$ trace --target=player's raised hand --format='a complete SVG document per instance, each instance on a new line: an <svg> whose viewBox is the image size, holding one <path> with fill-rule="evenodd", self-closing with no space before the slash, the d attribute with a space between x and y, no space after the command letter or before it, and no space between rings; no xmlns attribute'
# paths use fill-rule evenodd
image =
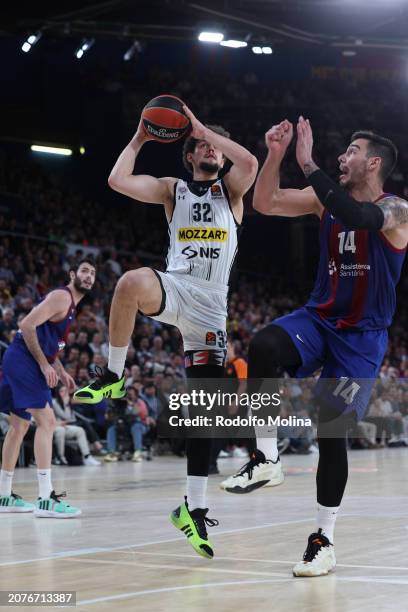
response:
<svg viewBox="0 0 408 612"><path fill-rule="evenodd" d="M312 161L313 139L313 135L312 130L309 119L304 119L303 116L300 116L298 121L297 128L297 134L296 157L299 165L303 169L306 164Z"/></svg>
<svg viewBox="0 0 408 612"><path fill-rule="evenodd" d="M142 118L140 119L137 130L134 137L135 140L139 141L139 143L143 143L149 141L154 140L154 138L148 134L148 133L144 127Z"/></svg>
<svg viewBox="0 0 408 612"><path fill-rule="evenodd" d="M46 365L41 367L41 370L46 380L47 385L51 388L54 388L58 383L58 376L54 368L49 364Z"/></svg>
<svg viewBox="0 0 408 612"><path fill-rule="evenodd" d="M268 150L283 154L285 153L292 139L293 135L293 125L286 119L278 124L273 126L266 132L265 137L265 142Z"/></svg>
<svg viewBox="0 0 408 612"><path fill-rule="evenodd" d="M185 105L183 105L183 109L185 113L189 119L192 127L191 135L198 140L205 140L208 133L207 129L195 116L189 108Z"/></svg>

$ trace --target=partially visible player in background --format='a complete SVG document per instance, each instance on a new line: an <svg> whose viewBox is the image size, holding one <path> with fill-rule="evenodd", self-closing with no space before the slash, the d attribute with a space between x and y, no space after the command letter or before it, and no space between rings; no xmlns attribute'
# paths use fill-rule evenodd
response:
<svg viewBox="0 0 408 612"><path fill-rule="evenodd" d="M387 346L387 328L391 325L396 303L396 288L404 261L408 239L408 203L403 199L384 193L383 184L396 166L397 150L390 140L368 131L354 133L345 153L339 156L340 173L339 186L318 168L312 159L313 137L309 121L300 116L297 128L297 160L310 184L305 190L281 189L279 179L279 169L293 134L292 125L286 120L272 128L266 135L268 155L257 181L253 205L261 214L291 217L313 214L320 218L320 258L316 282L309 300L304 307L277 319L254 336L249 347L249 377L255 379L277 379L284 371L296 377L310 376L322 367L315 395L319 410L318 424L319 460L316 479L318 508L315 532L310 535L303 560L293 567L294 576L317 576L326 574L335 568L336 562L334 551L334 526L348 478L348 468L346 436L350 426L364 417L372 387L379 372ZM247 482L251 480L253 472L248 465ZM262 452L258 451L257 463L264 461ZM262 440L258 440L258 448L262 446Z"/></svg>
<svg viewBox="0 0 408 612"><path fill-rule="evenodd" d="M65 370L57 354L65 346L65 339L74 320L77 305L86 294L91 291L95 281L95 265L90 261L85 259L70 270L70 281L68 285L51 291L20 323L20 328L4 355L2 364L3 376L0 386L0 410L10 415L10 424L2 449L2 466L0 474L0 512L27 512L34 511L34 516L52 518L71 518L81 514L81 510L60 500L65 494L56 495L51 480L51 468L53 437L56 426L56 420L52 405L51 389L60 382L73 392L75 388L75 381ZM36 424L34 443L34 453L37 469L39 496L35 504L28 503L12 491L12 480L21 445L33 416Z"/></svg>
<svg viewBox="0 0 408 612"><path fill-rule="evenodd" d="M124 396L124 367L129 343L138 311L156 320L179 327L183 340L187 378L205 380L224 377L225 370L227 301L229 276L237 250L237 230L243 215L243 197L255 180L258 165L256 158L243 147L230 139L228 133L221 126L205 126L184 106L185 111L191 122L192 132L184 143L183 156L184 165L193 176L190 182L170 177L160 178L144 175L133 175L136 159L143 145L152 138L146 133L141 121L135 135L119 157L109 178L109 185L119 192L141 202L163 205L169 227L170 240L166 274L146 267L131 271L123 275L116 286L110 313L110 338L108 366L102 377L77 391L74 398L85 403L96 403L107 394L113 399ZM206 495L212 439L205 438L187 439L187 474L186 501L172 513L171 519L174 525L184 533L195 550L204 557L213 558L213 548L207 537L206 525L215 525L214 521L207 518ZM218 176L227 158L233 166L222 179Z"/></svg>

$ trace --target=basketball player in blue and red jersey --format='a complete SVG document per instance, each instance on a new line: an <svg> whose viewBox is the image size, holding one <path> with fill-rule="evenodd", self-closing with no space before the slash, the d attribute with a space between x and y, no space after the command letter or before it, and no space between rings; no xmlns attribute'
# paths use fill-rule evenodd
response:
<svg viewBox="0 0 408 612"><path fill-rule="evenodd" d="M81 514L81 510L68 504L61 500L62 495L56 495L51 482L51 467L53 435L57 423L52 407L51 388L55 387L59 381L71 391L75 391L75 381L65 370L57 354L63 347L71 325L75 318L77 304L92 288L95 281L95 266L91 261L83 260L70 271L70 281L68 285L51 291L21 322L14 339L4 354L2 364L3 376L0 386L0 411L10 414L10 425L2 449L2 466L0 474L0 512L28 512L33 511L35 516L53 518L71 518ZM34 443L34 452L37 468L39 495L35 505L25 501L19 496L12 492L12 479L20 448L32 417L36 424Z"/></svg>
<svg viewBox="0 0 408 612"><path fill-rule="evenodd" d="M297 128L297 160L310 184L305 190L280 189L279 169L293 134L292 125L286 120L266 133L268 156L256 182L253 206L262 214L292 217L313 214L320 218L320 259L315 287L306 306L278 319L255 335L249 347L249 377L253 379L277 378L284 371L297 377L308 376L322 367L320 380L316 386L316 401L319 406L318 436L320 453L317 474L317 518L315 532L310 535L303 560L292 569L295 576L317 576L327 574L335 567L334 540L334 525L348 477L346 432L351 420L359 420L364 416L372 388L382 363L387 346L387 329L391 324L396 302L396 286L399 279L408 241L408 202L384 192L383 184L394 168L397 160L397 149L391 141L368 131L354 133L346 151L339 158L340 171L339 184L333 181L312 161L313 136L309 121L300 116ZM263 451L263 440L259 438L257 452L248 468L246 486L256 477L257 470L269 457Z"/></svg>

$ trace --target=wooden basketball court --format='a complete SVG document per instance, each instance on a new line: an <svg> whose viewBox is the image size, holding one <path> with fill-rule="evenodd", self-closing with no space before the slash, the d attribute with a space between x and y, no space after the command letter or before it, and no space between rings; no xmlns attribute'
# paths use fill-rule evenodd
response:
<svg viewBox="0 0 408 612"><path fill-rule="evenodd" d="M212 562L198 557L185 539L168 521L168 513L183 500L185 460L171 457L155 458L154 462L106 464L99 467L58 467L54 469L53 483L57 491L67 489L71 503L82 507L83 517L70 520L34 519L32 515L0 515L0 590L76 590L77 610L200 611L258 610L263 611L344 612L408 610L408 449L350 452L350 476L346 495L337 525L335 542L338 565L335 574L318 578L292 578L291 566L302 557L309 533L314 529L315 495L314 479L317 455L283 457L286 479L283 485L240 496L222 492L217 486L223 476L210 477L209 492L210 516L220 521L219 527L208 529L217 554ZM35 469L17 469L14 490L28 499L34 499L37 493ZM224 475L228 475L240 466L243 460L225 459L218 462Z"/></svg>

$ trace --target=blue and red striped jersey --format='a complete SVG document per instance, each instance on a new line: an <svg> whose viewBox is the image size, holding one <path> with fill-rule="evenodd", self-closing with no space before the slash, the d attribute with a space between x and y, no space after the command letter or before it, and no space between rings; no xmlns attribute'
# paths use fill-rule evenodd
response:
<svg viewBox="0 0 408 612"><path fill-rule="evenodd" d="M66 314L63 319L53 322L49 320L38 326L36 330L39 343L42 350L48 361L52 363L55 359L59 351L64 348L67 336L71 325L75 318L76 310L75 304L71 293L69 287L59 287L69 292L71 296L71 303ZM20 343L26 348L23 336L20 330L16 334L14 341Z"/></svg>
<svg viewBox="0 0 408 612"><path fill-rule="evenodd" d="M306 307L316 312L320 317L339 329L374 330L387 328L391 324L396 304L396 286L399 280L407 248L401 249L395 248L381 231L349 230L325 210L320 224L320 257L317 276L314 287Z"/></svg>

